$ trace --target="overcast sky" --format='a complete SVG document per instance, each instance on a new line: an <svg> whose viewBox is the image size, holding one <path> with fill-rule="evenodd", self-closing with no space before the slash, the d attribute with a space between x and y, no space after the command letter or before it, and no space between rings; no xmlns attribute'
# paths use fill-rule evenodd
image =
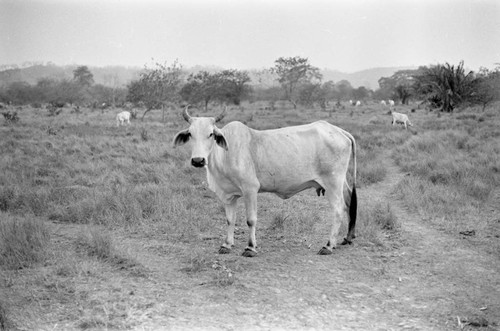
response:
<svg viewBox="0 0 500 331"><path fill-rule="evenodd" d="M127 0L0 0L0 64L21 64L26 61L52 62L59 65L74 64L93 66L122 65L142 67L155 61L170 63L177 59L182 66L212 65L230 69L258 69L272 67L278 57L306 56L313 66L350 72L377 67L414 66L442 63L458 64L463 59L467 68L475 70L482 66L492 69L500 60L500 0L296 0L143 0L139 1Z"/></svg>

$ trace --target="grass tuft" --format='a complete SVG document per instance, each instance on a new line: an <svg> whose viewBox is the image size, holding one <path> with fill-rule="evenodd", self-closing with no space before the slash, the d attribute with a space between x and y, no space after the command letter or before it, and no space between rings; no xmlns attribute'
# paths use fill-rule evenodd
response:
<svg viewBox="0 0 500 331"><path fill-rule="evenodd" d="M271 224L270 227L271 230L281 232L279 231L284 231L286 221L289 216L282 213L278 213L276 214L275 214Z"/></svg>
<svg viewBox="0 0 500 331"><path fill-rule="evenodd" d="M2 214L2 222L0 222L0 265L4 265L8 268L13 269L20 269L33 266L35 264L42 261L46 258L46 250L50 240L49 232L43 222L32 218L27 218L23 219L14 217L8 214Z"/></svg>
<svg viewBox="0 0 500 331"><path fill-rule="evenodd" d="M395 214L391 208L389 203L383 204L381 203L376 205L373 211L373 219L376 224L383 230L397 230L400 226L398 222L397 218Z"/></svg>
<svg viewBox="0 0 500 331"><path fill-rule="evenodd" d="M0 331L7 331L11 329L11 325L10 321L8 317L7 308L6 310L5 305L1 300L0 303Z"/></svg>

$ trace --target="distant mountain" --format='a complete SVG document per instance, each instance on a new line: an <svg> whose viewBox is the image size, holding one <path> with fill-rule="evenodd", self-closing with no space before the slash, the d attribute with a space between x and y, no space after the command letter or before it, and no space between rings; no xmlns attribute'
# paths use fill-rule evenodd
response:
<svg viewBox="0 0 500 331"><path fill-rule="evenodd" d="M66 79L71 80L73 77L73 72L79 65L58 66L53 64L37 64L30 66L21 68L14 66L10 66L6 69L0 71L0 86L9 84L13 82L26 82L33 85L43 78L50 78L56 80ZM95 83L115 87L119 87L126 86L132 80L138 78L139 74L142 69L137 67L108 66L106 67L89 67L90 71L93 75Z"/></svg>
<svg viewBox="0 0 500 331"><path fill-rule="evenodd" d="M50 63L48 64L35 64L21 67L13 66L6 66L0 67L0 87L15 82L23 81L35 85L40 78L51 78L56 80L67 79L69 80L73 78L73 71L79 65L63 66L58 66ZM369 89L375 90L379 88L378 81L381 77L390 77L398 70L417 69L417 67L388 67L386 68L377 68L369 69L352 73L346 73L326 68L321 70L324 82L328 81L332 81L336 83L342 80L347 80L354 88L364 86ZM135 67L112 66L100 67L88 67L93 74L95 83L115 87L124 87L131 81L138 78L143 68ZM265 70L259 70L253 69L248 70L252 85L260 85L265 87L269 87L277 84L274 76ZM190 68L184 68L188 74L201 71L216 72L225 69L214 66L195 66Z"/></svg>
<svg viewBox="0 0 500 331"><path fill-rule="evenodd" d="M396 72L402 70L409 70L416 69L419 67L413 67L410 66L406 67L392 67L376 68L368 69L352 73L344 73L339 71L327 69L323 69L321 72L323 75L323 81L325 82L330 80L336 83L342 80L348 80L352 86L356 88L362 86L372 90L377 90L379 87L378 80L382 77L388 77L392 76Z"/></svg>

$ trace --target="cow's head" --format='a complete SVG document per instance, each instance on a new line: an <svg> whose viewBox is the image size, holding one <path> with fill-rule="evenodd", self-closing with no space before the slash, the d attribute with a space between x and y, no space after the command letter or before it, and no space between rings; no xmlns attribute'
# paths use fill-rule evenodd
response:
<svg viewBox="0 0 500 331"><path fill-rule="evenodd" d="M215 145L217 145L227 150L227 144L224 136L221 130L214 125L223 118L225 114L225 109L221 114L214 118L212 117L191 117L187 111L188 107L187 105L183 112L183 118L191 125L188 129L178 132L173 139L174 147L177 146L182 145L190 141L192 146L191 164L195 167L202 167L206 165L208 157Z"/></svg>

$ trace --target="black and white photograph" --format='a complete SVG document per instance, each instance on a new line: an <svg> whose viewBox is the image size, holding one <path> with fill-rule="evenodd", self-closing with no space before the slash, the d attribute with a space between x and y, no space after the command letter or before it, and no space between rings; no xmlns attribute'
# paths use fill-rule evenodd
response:
<svg viewBox="0 0 500 331"><path fill-rule="evenodd" d="M500 331L500 0L0 0L0 331L173 330L272 331L276 330L433 331Z"/></svg>

